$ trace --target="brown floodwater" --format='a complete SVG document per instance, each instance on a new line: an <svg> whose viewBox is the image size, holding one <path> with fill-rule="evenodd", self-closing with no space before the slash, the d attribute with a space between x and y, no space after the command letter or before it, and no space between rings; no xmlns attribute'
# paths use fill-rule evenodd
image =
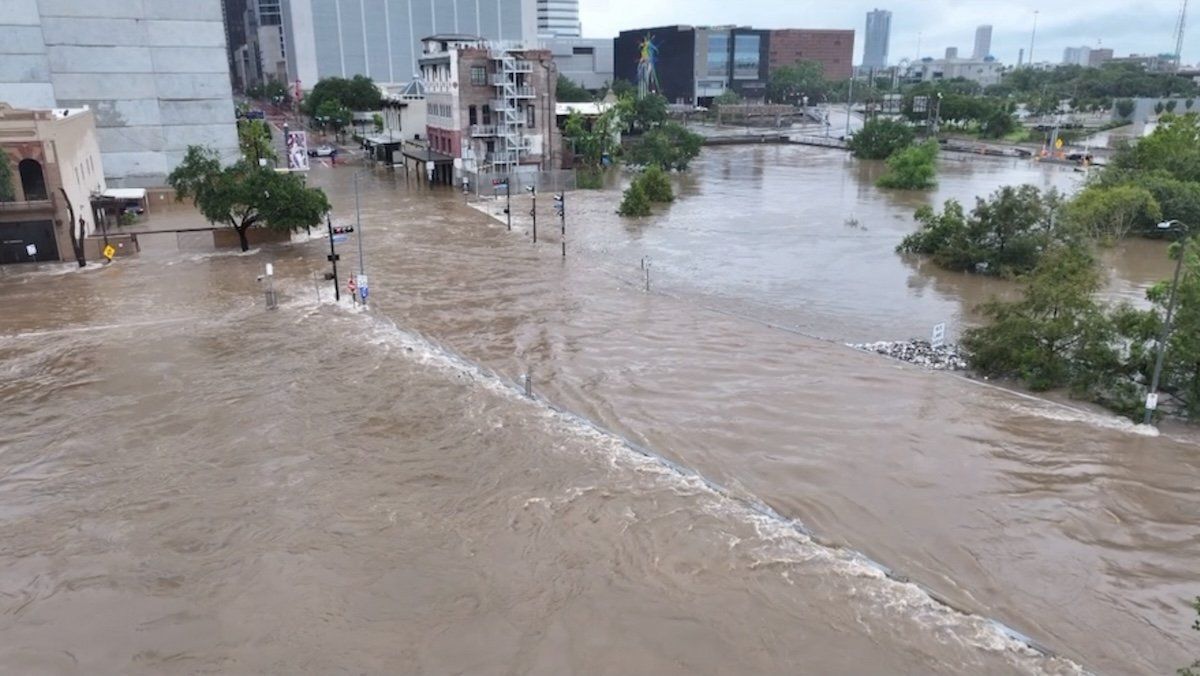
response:
<svg viewBox="0 0 1200 676"><path fill-rule="evenodd" d="M1017 180L1071 189L1075 176L1049 168L990 161L945 165L935 195L898 197L870 187L872 171L823 150L754 147L706 150L667 211L635 223L616 218L613 191L568 195L570 256L562 260L547 197L539 201L539 246L530 244L524 217L511 233L448 190L428 191L384 170L363 176L363 228L372 303L369 313L335 303L312 274L325 268L323 240L233 254L204 252L168 240L108 267L30 266L0 268L0 458L0 670L10 673L978 673L1167 673L1200 654L1187 601L1197 593L1197 435L1171 424L1154 437L1113 416L902 365L844 348L839 341L923 335L934 321L967 324L978 301L1012 288L994 280L942 273L891 252L921 200L964 199ZM1132 243L1107 254L1113 297L1134 299L1167 268L1160 244ZM353 222L353 170L315 168L309 180L329 190L338 221ZM269 260L275 266L282 307L266 312L256 277ZM531 372L537 399L521 397L517 381ZM645 293L640 259L651 258L652 293ZM354 265L354 239L342 247L342 270ZM1033 651L1012 632L1024 633L1056 656Z"/></svg>

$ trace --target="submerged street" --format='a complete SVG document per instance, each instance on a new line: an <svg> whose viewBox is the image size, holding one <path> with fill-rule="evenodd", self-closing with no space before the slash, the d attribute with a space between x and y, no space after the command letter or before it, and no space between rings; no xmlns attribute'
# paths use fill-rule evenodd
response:
<svg viewBox="0 0 1200 676"><path fill-rule="evenodd" d="M617 189L568 192L566 259L549 199L539 200L539 244L529 243L526 195L513 196L514 230L466 204L464 196L379 169L361 175L362 236L371 288L369 311L331 299L324 238L236 253L199 250L170 234L146 238L141 256L77 270L66 264L0 267L0 397L7 419L0 435L0 671L16 673L372 672L439 673L1165 673L1195 660L1194 614L1199 433L1168 421L1155 436L1111 414L900 364L846 348L844 342L922 337L944 320L953 335L975 320L978 303L1016 288L1009 282L948 273L893 253L917 206L956 197L966 205L1006 183L1076 190L1081 174L1016 160L945 160L936 192L900 199L871 186L879 167L814 147L708 148L677 185L678 201L646 220L616 217ZM1109 252L1107 297L1135 301L1169 270L1162 243L1136 241ZM308 183L328 191L337 223L354 223L354 167L313 167ZM281 306L268 313L257 277L272 262ZM343 271L356 267L354 237L341 247ZM537 398L525 399L518 383L528 372ZM651 259L651 292L639 262Z"/></svg>

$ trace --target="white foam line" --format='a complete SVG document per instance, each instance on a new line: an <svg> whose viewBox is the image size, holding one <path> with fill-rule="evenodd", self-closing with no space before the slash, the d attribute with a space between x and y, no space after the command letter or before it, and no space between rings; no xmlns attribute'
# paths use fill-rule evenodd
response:
<svg viewBox="0 0 1200 676"><path fill-rule="evenodd" d="M921 604L930 604L947 615L976 619L994 631L1002 649L1026 650L1044 658L1061 660L1078 673L1087 673L1083 667L1004 623L960 608L944 596L855 550L823 542L802 522L782 515L761 501L743 498L693 469L679 464L606 428L583 416L558 406L536 394L531 398L525 398L521 384L506 380L494 372L419 334L402 329L389 319L376 315L371 318L376 322L377 338L371 342L378 344L390 344L398 340L401 346L414 351L417 362L450 368L470 377L486 387L511 399L540 405L555 417L587 435L605 439L634 456L648 461L686 482L700 484L721 497L746 510L745 515L752 519L761 518L808 543L825 556L863 566L896 587L898 597L903 598L905 591L915 591ZM976 648L987 649L993 644L982 645L975 644Z"/></svg>
<svg viewBox="0 0 1200 676"><path fill-rule="evenodd" d="M177 318L150 320L139 322L131 322L120 324L96 325L12 334L0 335L0 340L8 339L13 340L26 338L78 333L84 333L137 327L161 325L189 321L198 321L199 317L181 317Z"/></svg>

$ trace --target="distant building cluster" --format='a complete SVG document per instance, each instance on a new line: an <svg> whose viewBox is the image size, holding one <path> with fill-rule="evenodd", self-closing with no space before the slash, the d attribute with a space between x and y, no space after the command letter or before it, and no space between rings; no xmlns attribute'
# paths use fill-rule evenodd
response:
<svg viewBox="0 0 1200 676"><path fill-rule="evenodd" d="M1096 67L1106 62L1113 60L1114 54L1112 49L1091 48L1086 46L1079 47L1069 47L1065 49L1062 62L1065 65L1076 65L1086 67Z"/></svg>

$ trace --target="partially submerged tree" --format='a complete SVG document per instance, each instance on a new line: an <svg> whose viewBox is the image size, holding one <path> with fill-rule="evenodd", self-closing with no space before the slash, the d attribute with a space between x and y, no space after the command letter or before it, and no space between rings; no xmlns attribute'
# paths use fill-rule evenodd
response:
<svg viewBox="0 0 1200 676"><path fill-rule="evenodd" d="M1093 185L1080 192L1069 204L1066 210L1066 216L1073 224L1089 234L1092 238L1108 243L1126 237L1138 223L1156 223L1162 219L1161 208L1151 192L1145 188L1132 185L1118 185L1109 187Z"/></svg>
<svg viewBox="0 0 1200 676"><path fill-rule="evenodd" d="M850 139L849 146L855 157L862 159L886 159L896 152L911 145L914 138L913 129L903 121L888 118L878 117L866 122L861 130Z"/></svg>
<svg viewBox="0 0 1200 676"><path fill-rule="evenodd" d="M629 150L628 159L631 164L648 167L657 166L667 171L673 170L682 171L686 170L693 159L698 156L703 144L703 137L690 131L675 122L666 122L643 135Z"/></svg>
<svg viewBox="0 0 1200 676"><path fill-rule="evenodd" d="M176 200L190 199L210 223L229 225L238 233L242 252L249 249L246 231L254 225L287 232L317 225L331 208L324 192L316 188L306 188L298 176L257 166L243 160L224 168L215 150L200 146L189 146L184 160L168 177L167 182L176 192Z"/></svg>
<svg viewBox="0 0 1200 676"><path fill-rule="evenodd" d="M880 187L907 190L924 190L936 186L936 161L938 146L936 141L929 140L921 144L907 147L893 154L887 161L888 171L878 179L877 183Z"/></svg>
<svg viewBox="0 0 1200 676"><path fill-rule="evenodd" d="M649 199L639 178L637 176L624 192L622 201L617 212L622 216L633 217L649 216L651 212Z"/></svg>
<svg viewBox="0 0 1200 676"><path fill-rule="evenodd" d="M58 187L68 211L68 221L67 225L71 244L78 266L82 268L86 266L85 247L86 223L82 217L76 222L74 209L64 188Z"/></svg>

